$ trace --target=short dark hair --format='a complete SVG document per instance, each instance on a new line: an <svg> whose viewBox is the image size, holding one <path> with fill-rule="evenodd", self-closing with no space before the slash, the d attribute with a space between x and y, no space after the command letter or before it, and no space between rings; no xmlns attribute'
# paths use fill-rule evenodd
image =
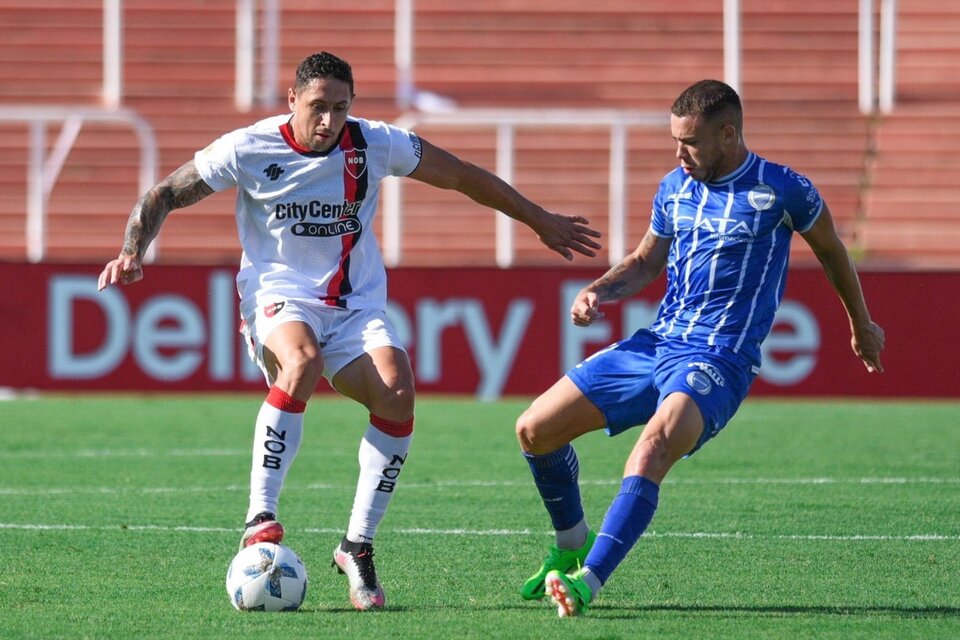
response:
<svg viewBox="0 0 960 640"><path fill-rule="evenodd" d="M720 81L707 79L696 82L687 88L676 98L670 112L677 117L699 116L706 120L712 120L724 115L731 115L738 127L742 127L742 103L737 93L732 87Z"/></svg>
<svg viewBox="0 0 960 640"><path fill-rule="evenodd" d="M297 67L295 90L298 92L315 79L322 78L333 78L348 83L351 96L354 95L354 81L351 66L344 60L328 52L322 51L306 57Z"/></svg>

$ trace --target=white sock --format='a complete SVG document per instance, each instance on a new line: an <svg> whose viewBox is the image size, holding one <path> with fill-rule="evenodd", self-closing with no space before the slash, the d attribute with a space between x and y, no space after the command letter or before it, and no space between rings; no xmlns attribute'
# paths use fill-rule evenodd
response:
<svg viewBox="0 0 960 640"><path fill-rule="evenodd" d="M603 587L603 584L597 576L586 566L580 576L588 586L591 592L591 600L595 599L597 595Z"/></svg>
<svg viewBox="0 0 960 640"><path fill-rule="evenodd" d="M249 505L246 520L249 521L259 513L266 512L277 514L279 497L288 471L294 461L302 438L305 403L297 400L277 388L272 387L258 414L253 442Z"/></svg>
<svg viewBox="0 0 960 640"><path fill-rule="evenodd" d="M585 518L569 529L561 531L556 531L556 543L559 549L577 549L585 544L589 531Z"/></svg>
<svg viewBox="0 0 960 640"><path fill-rule="evenodd" d="M393 496L399 474L406 459L412 437L413 419L406 423L393 423L371 416L371 421L361 442L358 455L360 470L355 497L347 532L347 539L352 542L371 542L375 536L377 528Z"/></svg>

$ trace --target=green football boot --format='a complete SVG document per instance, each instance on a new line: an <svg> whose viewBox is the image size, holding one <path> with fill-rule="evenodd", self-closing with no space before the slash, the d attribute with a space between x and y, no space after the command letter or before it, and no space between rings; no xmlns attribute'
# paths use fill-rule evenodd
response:
<svg viewBox="0 0 960 640"><path fill-rule="evenodd" d="M564 573L575 571L581 568L596 538L596 532L589 531L585 543L577 549L561 549L555 545L551 545L547 557L538 571L526 580L521 590L521 597L526 600L537 600L545 597L545 579L548 573L555 570Z"/></svg>
<svg viewBox="0 0 960 640"><path fill-rule="evenodd" d="M592 592L581 576L582 569L572 574L568 575L555 570L548 573L545 579L545 589L557 606L558 614L560 618L577 616L586 611L592 598Z"/></svg>

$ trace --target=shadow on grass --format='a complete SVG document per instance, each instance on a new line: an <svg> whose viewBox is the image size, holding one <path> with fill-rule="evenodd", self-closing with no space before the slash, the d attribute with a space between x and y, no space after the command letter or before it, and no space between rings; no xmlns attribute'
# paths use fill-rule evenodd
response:
<svg viewBox="0 0 960 640"><path fill-rule="evenodd" d="M639 606L594 604L587 615L593 613L605 619L636 619L652 613L721 614L740 616L798 616L809 615L851 617L892 617L925 619L936 618L960 618L960 607L939 606L923 607L891 606L845 606L841 605L825 606L790 606L708 605L643 605ZM458 609L458 604L417 606L389 605L384 610L368 612L363 615L387 615L399 613L409 614L419 611L438 611ZM533 606L521 605L470 606L472 610L503 611L535 611ZM304 613L341 613L358 614L352 607L321 607L306 609Z"/></svg>
<svg viewBox="0 0 960 640"><path fill-rule="evenodd" d="M938 606L925 607L891 606L876 605L872 606L846 606L842 605L822 606L792 606L708 605L668 605L624 606L597 604L590 609L608 618L636 618L646 614L658 612L686 613L695 614L699 613L714 614L784 616L818 615L848 617L858 617L891 616L905 618L960 618L960 607Z"/></svg>

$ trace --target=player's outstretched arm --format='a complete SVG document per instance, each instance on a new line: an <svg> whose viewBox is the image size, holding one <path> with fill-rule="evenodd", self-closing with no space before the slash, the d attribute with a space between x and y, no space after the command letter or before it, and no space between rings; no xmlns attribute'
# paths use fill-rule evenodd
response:
<svg viewBox="0 0 960 640"><path fill-rule="evenodd" d="M588 326L605 315L599 309L601 303L619 301L634 295L656 279L663 270L666 264L671 241L653 234L649 228L637 248L602 276L582 289L575 298L571 308L571 321L578 326Z"/></svg>
<svg viewBox="0 0 960 640"><path fill-rule="evenodd" d="M118 258L108 262L98 279L98 289L102 290L110 285L135 283L143 278L142 259L150 243L156 238L165 219L172 210L190 206L215 192L200 177L192 159L180 167L144 194L135 205L128 219L123 247Z"/></svg>
<svg viewBox="0 0 960 640"><path fill-rule="evenodd" d="M421 139L422 145L422 155L420 164L410 177L439 188L457 190L480 204L502 212L530 227L537 235L542 243L568 260L573 260L573 251L593 258L601 245L593 239L602 236L599 232L589 227L589 220L580 216L554 214L528 200L509 184L487 170L460 159L452 154Z"/></svg>
<svg viewBox="0 0 960 640"><path fill-rule="evenodd" d="M805 240L811 247L821 264L829 281L840 298L848 317L852 336L851 345L854 352L869 372L884 372L880 359L880 354L884 347L885 339L883 329L871 319L856 270L846 249L836 232L829 209L824 204L824 209L811 229L802 234Z"/></svg>

